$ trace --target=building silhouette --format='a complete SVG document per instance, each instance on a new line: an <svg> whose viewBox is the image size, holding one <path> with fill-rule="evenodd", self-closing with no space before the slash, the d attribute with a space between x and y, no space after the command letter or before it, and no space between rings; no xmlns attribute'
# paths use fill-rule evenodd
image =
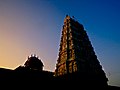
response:
<svg viewBox="0 0 120 90"><path fill-rule="evenodd" d="M102 66L101 66L99 61L98 60L88 36L85 30L84 29L83 25L81 24L72 17L72 18L69 16L67 14L64 20L64 24L63 26L61 40L60 45L58 58L55 71L55 76L58 77L63 77L64 79L73 80L79 80L83 85L83 83L87 84L102 85L107 85L107 82L108 80L106 76L104 70L103 72Z"/></svg>
<svg viewBox="0 0 120 90"><path fill-rule="evenodd" d="M26 61L24 65L25 67L30 69L42 71L43 70L43 66L44 66L42 62L38 57L39 56L33 55L29 56L31 57L28 56L28 60Z"/></svg>
<svg viewBox="0 0 120 90"><path fill-rule="evenodd" d="M93 89L117 89L119 90L120 88L120 87L108 85L107 83L108 79L105 74L105 73L100 64L99 60L98 60L91 43L85 30L84 29L83 25L74 19L74 17L71 18L70 16L66 15L65 19L64 20L64 24L63 26L61 39L59 52L58 59L56 65L55 72L44 70L43 67L44 65L41 59L38 58L38 56L34 55L29 56L23 66L19 66L13 70L10 69L0 68L0 81L3 83L0 83L1 87L2 85L4 89L5 87L9 88L6 86L11 86L13 90L13 88L14 86L21 87L21 89L25 88L29 89L30 88L39 89L43 88L50 89L56 88L54 89L61 89L65 88L69 89L88 89L86 88Z"/></svg>

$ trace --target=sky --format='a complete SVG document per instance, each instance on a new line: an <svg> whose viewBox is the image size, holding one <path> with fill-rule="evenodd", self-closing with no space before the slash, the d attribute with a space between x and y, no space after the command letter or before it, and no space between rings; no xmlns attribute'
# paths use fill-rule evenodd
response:
<svg viewBox="0 0 120 90"><path fill-rule="evenodd" d="M55 68L58 56L61 33L64 19L67 14L71 16L74 16L77 21L83 25L86 31L91 42L98 59L104 70L109 80L108 83L115 86L120 86L120 54L119 56L120 50L120 1L118 0L0 0L0 68L5 68L14 69L21 65L25 65L24 64L28 57L32 54L36 54L42 61L44 65L44 70L53 71L55 70Z"/></svg>

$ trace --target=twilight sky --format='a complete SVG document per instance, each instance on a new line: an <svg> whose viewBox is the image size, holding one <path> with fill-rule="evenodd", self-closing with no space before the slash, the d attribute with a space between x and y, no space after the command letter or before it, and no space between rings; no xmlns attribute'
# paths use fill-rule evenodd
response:
<svg viewBox="0 0 120 90"><path fill-rule="evenodd" d="M24 63L31 54L36 54L43 61L44 65L44 70L53 71L55 70L55 65L57 61L58 54L60 41L61 32L64 19L66 15L67 14L71 16L74 16L76 20L80 22L84 26L85 30L86 30L95 52L100 62L100 63L104 69L107 76L109 80L109 84L112 85L120 86L120 31L120 1L118 0L0 0L0 68L7 68L14 69L19 66L24 64Z"/></svg>

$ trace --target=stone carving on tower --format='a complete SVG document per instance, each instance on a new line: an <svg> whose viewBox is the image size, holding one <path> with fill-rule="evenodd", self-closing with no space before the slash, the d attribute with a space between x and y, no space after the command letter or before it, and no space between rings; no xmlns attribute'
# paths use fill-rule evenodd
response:
<svg viewBox="0 0 120 90"><path fill-rule="evenodd" d="M99 61L98 60L91 43L85 30L84 29L83 25L81 24L77 21L70 17L71 16L66 15L66 18L64 19L64 23L62 31L62 33L60 45L58 58L55 71L55 76L61 76L74 73L78 73L82 76L87 76L91 78L92 77L98 79L98 78L100 79L102 78L106 83L107 81L107 79L103 70L102 71L102 66L101 66Z"/></svg>

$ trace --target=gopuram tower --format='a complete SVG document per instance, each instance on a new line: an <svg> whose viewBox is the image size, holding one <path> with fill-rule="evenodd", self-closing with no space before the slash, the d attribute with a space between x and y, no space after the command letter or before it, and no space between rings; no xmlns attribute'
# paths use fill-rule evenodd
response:
<svg viewBox="0 0 120 90"><path fill-rule="evenodd" d="M64 77L65 79L69 79L78 80L82 82L84 81L85 82L93 84L106 85L108 80L101 66L99 61L98 60L88 36L85 30L84 29L83 25L81 24L73 18L72 18L69 16L67 14L64 20L64 24L62 30L61 40L60 45L58 58L55 71L55 76L58 77Z"/></svg>

